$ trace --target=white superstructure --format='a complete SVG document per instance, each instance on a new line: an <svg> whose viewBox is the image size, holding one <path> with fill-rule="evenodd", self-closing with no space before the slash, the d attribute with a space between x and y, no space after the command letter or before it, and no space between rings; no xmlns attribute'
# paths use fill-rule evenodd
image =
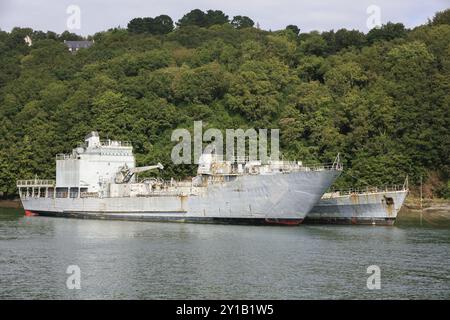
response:
<svg viewBox="0 0 450 320"><path fill-rule="evenodd" d="M86 192L92 193L99 192L105 192L104 188L109 183L113 182L117 172L124 166L131 168L135 168L135 160L130 143L111 140L101 141L97 132L92 132L85 137L85 143L74 149L71 154L58 154L56 157L56 193L69 193L73 197L78 197L81 193Z"/></svg>

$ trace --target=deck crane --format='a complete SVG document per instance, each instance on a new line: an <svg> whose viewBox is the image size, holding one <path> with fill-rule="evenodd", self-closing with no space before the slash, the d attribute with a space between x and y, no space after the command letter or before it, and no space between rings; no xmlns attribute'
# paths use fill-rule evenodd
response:
<svg viewBox="0 0 450 320"><path fill-rule="evenodd" d="M126 165L122 166L118 171L116 174L115 179L115 183L119 184L128 183L136 173L139 173L151 170L158 169L162 170L164 169L163 164L159 163L156 165L154 165L139 167L130 168Z"/></svg>

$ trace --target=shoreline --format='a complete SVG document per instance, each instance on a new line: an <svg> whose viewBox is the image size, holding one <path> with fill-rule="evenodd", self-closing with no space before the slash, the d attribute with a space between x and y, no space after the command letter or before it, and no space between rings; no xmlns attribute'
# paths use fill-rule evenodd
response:
<svg viewBox="0 0 450 320"><path fill-rule="evenodd" d="M20 200L21 199L14 199L12 200L0 200L0 208L14 208L19 209L23 208L21 203Z"/></svg>
<svg viewBox="0 0 450 320"><path fill-rule="evenodd" d="M405 201L397 217L397 223L400 224L419 223L431 226L450 226L450 200L442 199L423 199L422 204L422 210L420 203L420 198L408 196Z"/></svg>

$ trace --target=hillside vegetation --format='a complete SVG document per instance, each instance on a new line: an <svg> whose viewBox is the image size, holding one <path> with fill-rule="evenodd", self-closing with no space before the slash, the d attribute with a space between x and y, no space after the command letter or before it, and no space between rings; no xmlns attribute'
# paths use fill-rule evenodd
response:
<svg viewBox="0 0 450 320"><path fill-rule="evenodd" d="M421 175L434 196L450 198L450 10L438 13L427 24L408 30L400 23L389 23L366 34L353 30L302 33L297 26L290 25L285 30L273 31L259 30L250 17L240 16L230 18L220 11L193 10L174 25L172 19L166 16L133 19L126 29L116 28L88 37L96 41L91 48L71 54L62 41L81 39L68 31L60 35L18 27L9 32L0 31L0 190L5 197L16 194L15 181L20 178L54 177L54 154L68 152L91 130L98 130L103 137L132 141L139 165L161 162L165 165L164 176L186 177L194 174L196 168L191 165L172 165L170 158L171 150L175 143L169 141L174 128L193 128L193 121L202 120L205 128L280 128L282 152L284 159L301 159L308 162L330 162L340 151L346 171L337 182L338 187L393 184L401 183L408 173L411 184L418 184ZM30 47L23 41L27 35L34 41Z"/></svg>

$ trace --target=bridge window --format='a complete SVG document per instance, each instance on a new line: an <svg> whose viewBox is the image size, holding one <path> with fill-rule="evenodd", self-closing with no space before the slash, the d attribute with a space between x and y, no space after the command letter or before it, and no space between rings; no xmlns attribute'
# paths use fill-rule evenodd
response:
<svg viewBox="0 0 450 320"><path fill-rule="evenodd" d="M78 191L79 191L77 187L74 187L70 188L70 198L77 198L78 196Z"/></svg>
<svg viewBox="0 0 450 320"><path fill-rule="evenodd" d="M56 198L67 198L68 196L68 188L63 188L59 187L61 188L56 188Z"/></svg>

